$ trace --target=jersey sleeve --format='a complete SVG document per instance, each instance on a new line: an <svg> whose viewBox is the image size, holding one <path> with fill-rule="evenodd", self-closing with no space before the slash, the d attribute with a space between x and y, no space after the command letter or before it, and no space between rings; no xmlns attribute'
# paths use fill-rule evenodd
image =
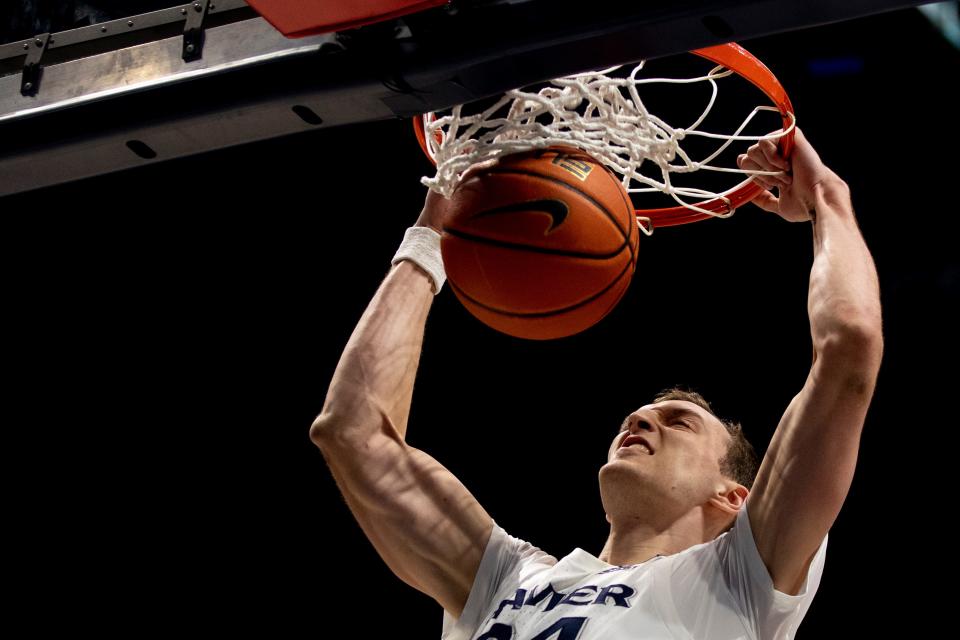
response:
<svg viewBox="0 0 960 640"><path fill-rule="evenodd" d="M699 547L675 567L671 581L672 597L683 626L695 638L708 636L703 634L725 617L718 612L724 603L715 597L718 588L728 590L741 623L748 636L756 640L788 640L794 637L796 630L806 613L819 586L824 565L827 542L826 535L814 556L799 592L795 595L786 594L776 589L756 545L747 512L749 498L738 514L734 525L729 532L711 543Z"/></svg>
<svg viewBox="0 0 960 640"><path fill-rule="evenodd" d="M511 536L494 521L493 527L465 606L459 618L455 618L444 609L441 640L469 640L482 623L493 602L503 594L513 594L524 579L557 563L556 558L527 542Z"/></svg>

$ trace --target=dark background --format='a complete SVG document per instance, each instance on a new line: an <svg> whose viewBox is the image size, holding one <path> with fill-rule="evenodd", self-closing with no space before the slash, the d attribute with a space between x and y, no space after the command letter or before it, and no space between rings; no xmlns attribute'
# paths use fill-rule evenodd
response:
<svg viewBox="0 0 960 640"><path fill-rule="evenodd" d="M8 397L11 407L25 408L9 437L23 435L35 446L10 449L14 475L9 494L11 555L24 568L17 592L36 630L56 625L104 631L243 631L325 637L335 627L351 637L430 637L440 633L440 607L394 578L355 524L308 433L349 335L386 272L404 231L418 216L426 190L418 180L430 171L405 120L308 133L1 199L7 260ZM787 402L801 389L811 361L806 292L813 247L809 224L792 224L748 206L731 219L662 230L641 241L637 273L625 298L605 320L578 336L540 344L498 334L469 316L446 286L431 310L410 419L408 442L434 455L465 483L502 527L560 557L576 546L598 554L607 533L596 480L608 443L624 417L667 385L684 384L703 392L720 414L741 421L762 454ZM774 71L791 94L800 124L827 164L849 181L861 229L877 263L884 307L885 356L850 495L832 530L821 588L800 630L801 638L918 635L939 623L938 589L931 583L953 546L955 383L958 282L955 99L960 56L916 10L904 11L742 42ZM5 42L30 33L21 23L9 22Z"/></svg>

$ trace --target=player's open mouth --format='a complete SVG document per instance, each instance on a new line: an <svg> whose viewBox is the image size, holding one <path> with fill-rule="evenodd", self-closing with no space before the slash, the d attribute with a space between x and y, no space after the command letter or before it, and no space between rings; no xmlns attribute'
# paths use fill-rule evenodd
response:
<svg viewBox="0 0 960 640"><path fill-rule="evenodd" d="M654 452L652 448L646 440L640 436L636 435L631 435L624 439L620 447L620 449L636 445L642 450L649 455L653 455Z"/></svg>

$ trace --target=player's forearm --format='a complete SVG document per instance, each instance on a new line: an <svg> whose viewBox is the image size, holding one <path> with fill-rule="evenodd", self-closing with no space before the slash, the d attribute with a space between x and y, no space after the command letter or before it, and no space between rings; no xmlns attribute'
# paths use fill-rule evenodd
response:
<svg viewBox="0 0 960 640"><path fill-rule="evenodd" d="M414 384L421 351L426 321L434 296L430 277L410 261L402 261L392 268L369 304L348 342L334 373L321 414L311 428L311 438L320 445L328 437L362 442L366 433L384 428L391 423L402 439L405 435Z"/></svg>
<svg viewBox="0 0 960 640"><path fill-rule="evenodd" d="M858 367L877 368L882 350L881 315L878 279L873 260L858 227L854 214L847 185L837 178L824 181L815 190L815 215L813 223L814 249L814 263L811 271L808 306L815 357L835 353L839 354L838 361Z"/></svg>

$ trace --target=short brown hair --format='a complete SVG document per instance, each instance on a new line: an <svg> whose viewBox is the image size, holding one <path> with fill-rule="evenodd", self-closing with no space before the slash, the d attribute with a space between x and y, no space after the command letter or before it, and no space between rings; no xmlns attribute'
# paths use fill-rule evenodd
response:
<svg viewBox="0 0 960 640"><path fill-rule="evenodd" d="M660 392L654 399L654 403L670 400L688 401L701 407L719 420L726 428L732 439L725 454L719 461L721 473L725 476L734 480L748 489L751 489L759 468L758 457L754 448L747 439L740 423L720 418L716 415L710 405L703 396L693 391L675 387Z"/></svg>

